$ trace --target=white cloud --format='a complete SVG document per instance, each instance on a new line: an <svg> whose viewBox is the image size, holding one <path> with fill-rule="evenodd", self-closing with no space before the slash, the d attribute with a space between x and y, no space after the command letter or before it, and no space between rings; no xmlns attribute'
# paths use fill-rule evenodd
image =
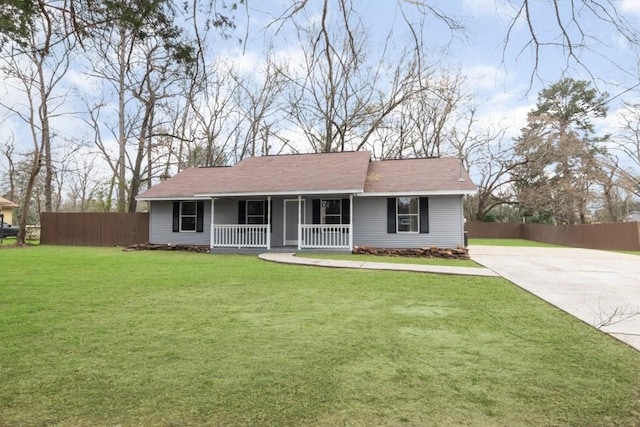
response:
<svg viewBox="0 0 640 427"><path fill-rule="evenodd" d="M470 14L477 17L480 16L488 16L497 17L503 20L509 20L513 18L514 14L514 10L509 1L503 0L463 0L461 9Z"/></svg>
<svg viewBox="0 0 640 427"><path fill-rule="evenodd" d="M474 65L476 66L466 67L463 71L463 73L466 77L468 85L472 88L475 93L480 93L486 91L494 92L509 82L510 79L501 68L496 68L495 66L483 65Z"/></svg>
<svg viewBox="0 0 640 427"><path fill-rule="evenodd" d="M627 13L636 14L640 14L640 1L636 0L621 0L620 3L620 7L623 12Z"/></svg>
<svg viewBox="0 0 640 427"><path fill-rule="evenodd" d="M264 58L259 53L251 51L244 52L240 48L236 49L223 51L220 55L217 56L216 60L219 60L223 63L231 65L233 69L241 73L252 73L261 68L264 62Z"/></svg>
<svg viewBox="0 0 640 427"><path fill-rule="evenodd" d="M462 73L465 78L464 89L474 97L474 101L477 106L476 113L476 122L474 126L476 132L483 133L492 130L505 129L507 138L512 138L517 136L522 128L526 125L527 115L530 110L534 108L534 104L525 95L528 89L520 82L514 81L519 77L515 74L511 75L506 73L503 67L482 64L460 68Z"/></svg>

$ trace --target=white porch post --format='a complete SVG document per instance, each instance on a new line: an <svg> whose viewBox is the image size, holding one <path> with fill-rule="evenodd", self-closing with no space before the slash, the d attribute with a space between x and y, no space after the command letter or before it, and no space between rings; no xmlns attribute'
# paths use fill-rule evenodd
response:
<svg viewBox="0 0 640 427"><path fill-rule="evenodd" d="M272 222L271 213L271 196L267 196L267 206L268 220L266 234L267 232L267 250L269 251L271 248L271 220Z"/></svg>
<svg viewBox="0 0 640 427"><path fill-rule="evenodd" d="M214 241L214 208L215 202L214 204L215 199L211 197L211 211L210 218L211 222L210 229L210 249L213 249Z"/></svg>
<svg viewBox="0 0 640 427"><path fill-rule="evenodd" d="M301 213L301 203L302 198L301 195L298 195L298 250L301 250L302 239L302 235L301 218L302 218Z"/></svg>
<svg viewBox="0 0 640 427"><path fill-rule="evenodd" d="M349 219L350 217L349 232L349 247L350 251L353 251L353 224L354 220L353 213L353 194L350 194L349 197L350 201L349 205L350 211Z"/></svg>

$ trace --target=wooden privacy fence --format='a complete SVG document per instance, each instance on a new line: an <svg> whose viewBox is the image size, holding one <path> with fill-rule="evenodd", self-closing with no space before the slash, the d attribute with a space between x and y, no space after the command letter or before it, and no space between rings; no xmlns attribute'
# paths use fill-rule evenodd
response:
<svg viewBox="0 0 640 427"><path fill-rule="evenodd" d="M149 241L149 213L41 213L41 233L40 240L41 244L88 246L125 246L140 243L145 243Z"/></svg>
<svg viewBox="0 0 640 427"><path fill-rule="evenodd" d="M545 225L539 224L470 222L465 225L470 238L519 238L565 246L595 249L635 251L640 251L640 222L611 223L578 225Z"/></svg>

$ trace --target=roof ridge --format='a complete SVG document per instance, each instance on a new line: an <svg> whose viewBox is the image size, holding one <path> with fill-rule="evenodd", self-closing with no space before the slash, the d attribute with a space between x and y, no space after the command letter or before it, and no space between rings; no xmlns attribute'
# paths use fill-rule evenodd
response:
<svg viewBox="0 0 640 427"><path fill-rule="evenodd" d="M357 151L324 152L300 153L290 153L272 154L249 156L244 158L239 161L251 158L278 157L291 156L298 156L321 155L332 155L345 154L366 153L371 155L371 152L364 150L355 150Z"/></svg>
<svg viewBox="0 0 640 427"><path fill-rule="evenodd" d="M457 157L451 156L426 156L428 157L423 157L415 158L417 157L407 158L385 159L374 160L380 162L400 161L421 160L427 160L448 159L454 159Z"/></svg>

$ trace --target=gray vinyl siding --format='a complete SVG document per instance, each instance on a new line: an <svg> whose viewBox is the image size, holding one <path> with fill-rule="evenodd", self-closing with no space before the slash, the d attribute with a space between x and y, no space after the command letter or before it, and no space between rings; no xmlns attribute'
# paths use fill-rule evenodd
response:
<svg viewBox="0 0 640 427"><path fill-rule="evenodd" d="M386 197L353 197L354 245L390 248L405 248L430 246L445 247L455 247L463 244L462 199L459 195L442 197L430 196L429 201L429 215L430 225L428 234L410 233L387 234L387 222ZM211 200L204 200L204 229L203 233L191 232L172 232L173 201L152 201L150 207L150 243L159 244L183 244L210 245L211 209ZM238 224L238 201L247 199L229 198L215 200L214 220L216 224ZM273 197L272 202L272 228L271 243L273 247L283 246L283 217L284 197ZM303 197L306 202L305 224L312 224L312 200L326 198L348 198L348 195ZM249 198L249 200L264 200L264 198Z"/></svg>
<svg viewBox="0 0 640 427"><path fill-rule="evenodd" d="M387 197L355 197L353 209L354 223L354 245L367 246L383 248L411 248L435 246L445 248L456 247L463 244L463 227L462 198L458 196L429 196L429 233L387 233Z"/></svg>
<svg viewBox="0 0 640 427"><path fill-rule="evenodd" d="M204 229L202 233L192 232L172 232L173 214L173 201L152 201L150 208L150 243L157 244L175 244L210 245L211 213L211 200L204 200L204 215L203 219ZM238 224L238 201L247 199L227 198L229 199L216 199L214 205L214 223L219 224ZM272 246L283 246L283 198L272 198L272 217L273 221L272 232ZM247 200L267 200L263 198L250 198Z"/></svg>
<svg viewBox="0 0 640 427"><path fill-rule="evenodd" d="M211 205L210 201L204 200L203 232L172 232L173 210L173 201L151 201L150 207L149 228L150 226L149 235L150 243L155 244L174 244L197 245L210 245L210 231L211 221L210 214Z"/></svg>

